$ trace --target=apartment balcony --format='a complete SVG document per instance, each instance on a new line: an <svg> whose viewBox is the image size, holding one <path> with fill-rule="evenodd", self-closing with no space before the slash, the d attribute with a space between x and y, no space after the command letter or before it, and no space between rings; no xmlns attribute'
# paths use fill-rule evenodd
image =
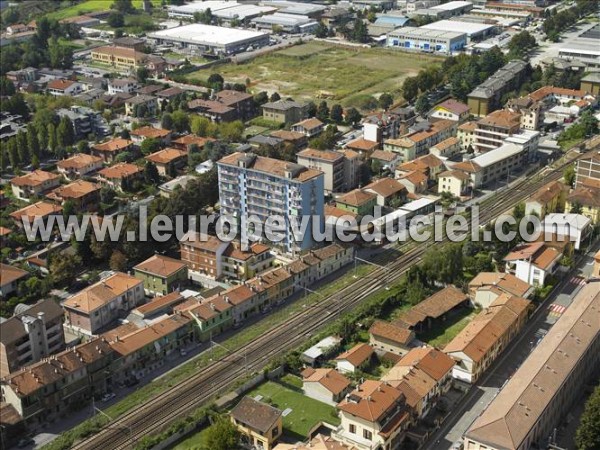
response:
<svg viewBox="0 0 600 450"><path fill-rule="evenodd" d="M357 434L351 433L340 426L332 432L332 436L336 439L348 443L350 443L356 447L361 450L370 450L375 449L377 445L368 440L363 438Z"/></svg>

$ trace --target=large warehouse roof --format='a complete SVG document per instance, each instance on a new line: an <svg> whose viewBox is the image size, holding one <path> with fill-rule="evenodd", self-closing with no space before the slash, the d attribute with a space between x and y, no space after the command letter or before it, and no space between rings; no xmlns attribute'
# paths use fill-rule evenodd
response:
<svg viewBox="0 0 600 450"><path fill-rule="evenodd" d="M293 26L300 26L311 22L314 20L309 17L295 14L275 13L274 14L258 17L252 20L253 23L270 25Z"/></svg>
<svg viewBox="0 0 600 450"><path fill-rule="evenodd" d="M173 14L193 14L196 12L202 12L209 8L214 12L224 9L234 7L240 4L235 1L209 0L205 1L200 1L187 4L179 6L169 6L169 12Z"/></svg>
<svg viewBox="0 0 600 450"><path fill-rule="evenodd" d="M423 26L420 28L428 29L450 31L456 32L465 33L469 36L474 35L485 32L485 31L495 27L492 25L486 24L449 20L441 20Z"/></svg>
<svg viewBox="0 0 600 450"><path fill-rule="evenodd" d="M468 1L464 1L456 0L457 1L452 1L435 6L431 7L430 9L451 11L455 9L468 7L473 5L473 3Z"/></svg>
<svg viewBox="0 0 600 450"><path fill-rule="evenodd" d="M466 36L464 32L449 31L437 29L426 29L423 27L418 28L414 27L402 27L390 32L388 36L393 37L398 35L403 36L409 35L414 38L433 39L453 39L462 37Z"/></svg>
<svg viewBox="0 0 600 450"><path fill-rule="evenodd" d="M192 24L155 32L148 35L150 38L173 39L202 44L224 45L231 44L244 40L260 37L265 35L265 33L239 29L200 24Z"/></svg>

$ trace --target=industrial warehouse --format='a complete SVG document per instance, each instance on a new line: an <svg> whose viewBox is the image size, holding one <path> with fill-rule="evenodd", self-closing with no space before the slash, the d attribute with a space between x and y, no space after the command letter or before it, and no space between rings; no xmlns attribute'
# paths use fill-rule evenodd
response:
<svg viewBox="0 0 600 450"><path fill-rule="evenodd" d="M261 47L268 44L269 40L269 35L265 33L253 31L199 24L193 24L164 30L148 34L149 41L156 45L170 45L181 51L192 54L210 52L217 54L234 54L245 50L249 47Z"/></svg>

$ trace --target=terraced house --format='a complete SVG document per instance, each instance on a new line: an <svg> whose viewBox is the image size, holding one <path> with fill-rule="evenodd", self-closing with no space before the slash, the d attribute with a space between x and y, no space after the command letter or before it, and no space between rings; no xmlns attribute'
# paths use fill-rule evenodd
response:
<svg viewBox="0 0 600 450"><path fill-rule="evenodd" d="M135 277L143 282L145 292L148 294L165 295L175 290L180 288L183 283L187 281L188 275L186 264L182 261L160 255L154 255L133 268Z"/></svg>

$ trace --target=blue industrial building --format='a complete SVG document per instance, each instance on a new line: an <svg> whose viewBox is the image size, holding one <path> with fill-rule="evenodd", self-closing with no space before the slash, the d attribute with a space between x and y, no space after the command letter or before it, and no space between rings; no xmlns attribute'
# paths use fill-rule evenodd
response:
<svg viewBox="0 0 600 450"><path fill-rule="evenodd" d="M461 50L467 45L467 37L466 33L425 29L424 28L404 27L395 30L387 35L387 46L390 47L432 53L450 53Z"/></svg>

